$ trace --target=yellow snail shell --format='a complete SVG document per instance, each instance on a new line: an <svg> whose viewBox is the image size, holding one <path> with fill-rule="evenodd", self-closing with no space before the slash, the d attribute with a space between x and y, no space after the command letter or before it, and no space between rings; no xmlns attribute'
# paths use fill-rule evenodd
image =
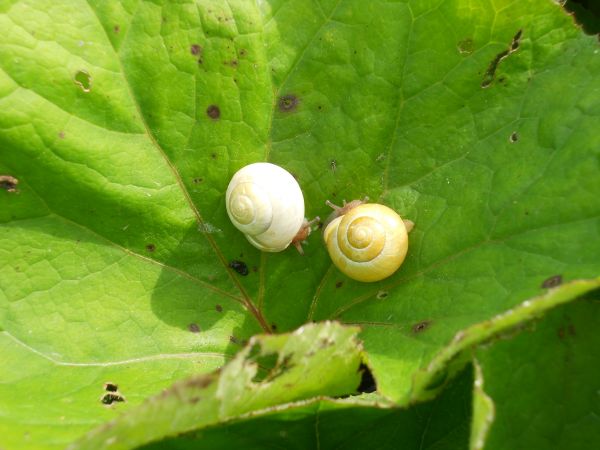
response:
<svg viewBox="0 0 600 450"><path fill-rule="evenodd" d="M364 203L351 209L347 212L331 221L327 226L324 232L324 237L330 257L338 269L349 277L359 281L368 282L375 282L388 277L394 273L404 261L408 247L408 232L405 224L397 213L385 205Z"/></svg>
<svg viewBox="0 0 600 450"><path fill-rule="evenodd" d="M249 242L260 250L271 252L280 252L288 247L303 225L304 221L304 199L299 185L291 174L279 166L269 163L255 163L244 167L236 172L229 184L226 194L226 206L228 214L234 226L244 233Z"/></svg>

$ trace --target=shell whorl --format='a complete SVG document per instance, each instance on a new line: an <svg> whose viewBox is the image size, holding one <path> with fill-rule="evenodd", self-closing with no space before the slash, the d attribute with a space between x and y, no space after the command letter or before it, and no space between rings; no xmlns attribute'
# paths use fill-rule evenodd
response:
<svg viewBox="0 0 600 450"><path fill-rule="evenodd" d="M325 241L332 260L339 269L351 278L361 281L377 281L387 277L394 273L402 263L407 252L408 244L407 230L401 218L396 212L385 206L377 204L362 204L352 209L347 213L333 220L327 227L324 233Z"/></svg>
<svg viewBox="0 0 600 450"><path fill-rule="evenodd" d="M239 230L246 234L257 235L266 231L272 223L273 217L273 208L270 197L263 187L252 182L243 182L236 185L232 190L228 200L228 209L232 221Z"/></svg>
<svg viewBox="0 0 600 450"><path fill-rule="evenodd" d="M252 245L264 251L274 252L283 250L289 245L300 229L304 220L304 202L301 190L297 182L291 174L280 167L269 163L255 163L244 167L235 174L229 184L226 195L226 205L228 214L234 226L244 233Z"/></svg>

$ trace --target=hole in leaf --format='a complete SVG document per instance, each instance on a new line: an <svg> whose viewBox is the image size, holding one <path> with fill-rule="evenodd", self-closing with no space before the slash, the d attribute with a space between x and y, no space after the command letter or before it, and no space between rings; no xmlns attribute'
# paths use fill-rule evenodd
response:
<svg viewBox="0 0 600 450"><path fill-rule="evenodd" d="M512 144L513 143L517 142L519 138L519 136L517 132L514 132L510 135L509 140Z"/></svg>
<svg viewBox="0 0 600 450"><path fill-rule="evenodd" d="M377 293L376 298L379 299L384 299L390 294L387 291L381 290Z"/></svg>
<svg viewBox="0 0 600 450"><path fill-rule="evenodd" d="M368 393L375 392L377 389L376 382L370 369L365 363L361 363L358 370L361 375L361 380L357 390L360 393Z"/></svg>
<svg viewBox="0 0 600 450"><path fill-rule="evenodd" d="M125 398L123 396L116 392L108 392L101 397L101 402L106 405L110 405L116 402L125 402Z"/></svg>
<svg viewBox="0 0 600 450"><path fill-rule="evenodd" d="M110 382L106 382L104 385L104 389L109 392L117 392L118 390L118 386L114 383Z"/></svg>
<svg viewBox="0 0 600 450"><path fill-rule="evenodd" d="M74 82L86 93L90 92L92 84L92 78L90 74L85 70L79 70L74 77Z"/></svg>
<svg viewBox="0 0 600 450"><path fill-rule="evenodd" d="M18 191L17 187L16 187L19 182L18 179L12 176L8 175L0 175L0 188L5 190L10 193L17 193Z"/></svg>
<svg viewBox="0 0 600 450"><path fill-rule="evenodd" d="M509 55L518 49L520 45L520 41L522 34L522 30L518 30L511 42L508 49L501 52L497 54L488 67L484 75L481 85L482 88L486 88L490 86L495 78L496 72L500 62Z"/></svg>

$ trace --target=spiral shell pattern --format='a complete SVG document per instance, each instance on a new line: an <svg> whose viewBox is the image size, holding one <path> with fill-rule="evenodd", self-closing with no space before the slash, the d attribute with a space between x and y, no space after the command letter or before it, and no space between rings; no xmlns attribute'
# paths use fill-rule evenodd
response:
<svg viewBox="0 0 600 450"><path fill-rule="evenodd" d="M244 167L235 174L229 184L226 194L226 207L230 219L236 228L243 232L252 245L264 251L275 252L284 250L289 245L300 229L304 220L304 201L299 185L291 174L279 166L268 163L255 163Z"/></svg>
<svg viewBox="0 0 600 450"><path fill-rule="evenodd" d="M324 238L330 255L337 268L350 277L359 281L369 282L378 281L392 275L400 266L404 260L408 247L408 234L404 223L397 213L384 205L374 204L362 204L352 209L346 214L335 219L328 225L324 233Z"/></svg>

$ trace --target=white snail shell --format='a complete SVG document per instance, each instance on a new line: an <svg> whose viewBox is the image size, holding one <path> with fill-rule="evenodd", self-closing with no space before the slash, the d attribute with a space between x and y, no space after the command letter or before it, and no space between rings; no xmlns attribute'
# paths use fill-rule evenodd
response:
<svg viewBox="0 0 600 450"><path fill-rule="evenodd" d="M408 232L405 224L399 215L391 209L383 205L377 204L362 204L351 209L347 212L331 221L327 226L324 232L324 237L330 257L338 269L349 277L359 281L368 282L379 281L393 274L404 261L408 248Z"/></svg>
<svg viewBox="0 0 600 450"><path fill-rule="evenodd" d="M304 222L304 199L299 185L291 174L279 166L269 163L255 163L244 167L235 173L227 188L226 197L226 206L228 214L234 226L244 233L249 242L260 250L271 252L278 252L287 248L301 228Z"/></svg>

